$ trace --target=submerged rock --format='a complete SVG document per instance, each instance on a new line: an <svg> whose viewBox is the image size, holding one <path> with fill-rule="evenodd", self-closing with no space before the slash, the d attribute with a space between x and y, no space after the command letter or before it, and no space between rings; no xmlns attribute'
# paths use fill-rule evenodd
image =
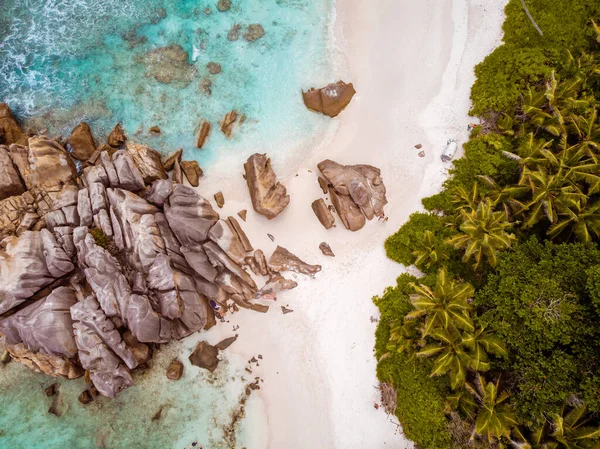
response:
<svg viewBox="0 0 600 449"><path fill-rule="evenodd" d="M286 249L278 245L275 251L269 260L268 264L270 269L276 272L291 271L312 276L321 270L321 265L311 265L304 262Z"/></svg>
<svg viewBox="0 0 600 449"><path fill-rule="evenodd" d="M211 345L204 341L201 341L196 347L192 353L189 357L190 362L194 365L208 370L211 372L215 371L217 367L219 362L218 355L219 350L214 346Z"/></svg>
<svg viewBox="0 0 600 449"><path fill-rule="evenodd" d="M347 84L342 81L335 82L319 89L312 88L308 91L302 93L304 102L306 107L311 110L332 117L336 117L339 113L345 109L352 99L356 92L352 83Z"/></svg>
<svg viewBox="0 0 600 449"><path fill-rule="evenodd" d="M172 44L167 46L154 49L149 51L141 58L141 62L145 64L147 76L151 77L160 83L165 84L172 84L183 88L189 85L197 74L197 70L195 66L189 63L189 55L179 44Z"/></svg>
<svg viewBox="0 0 600 449"><path fill-rule="evenodd" d="M244 34L244 39L248 41L249 42L253 42L259 39L265 35L265 32L263 27L259 24L252 24L250 25L249 25L247 30Z"/></svg>
<svg viewBox="0 0 600 449"><path fill-rule="evenodd" d="M244 166L246 175L246 179L252 201L253 207L257 213L265 216L270 219L274 218L282 212L286 208L289 203L290 199L285 187L280 183L276 181L275 173L271 167L270 160L263 154L255 154L250 156Z"/></svg>
<svg viewBox="0 0 600 449"><path fill-rule="evenodd" d="M217 7L217 9L221 12L225 12L229 10L231 6L231 0L218 0Z"/></svg>
<svg viewBox="0 0 600 449"><path fill-rule="evenodd" d="M227 35L228 40L233 41L237 41L239 38L239 33L241 26L238 24L234 24L230 30Z"/></svg>
<svg viewBox="0 0 600 449"><path fill-rule="evenodd" d="M221 73L221 69L222 70L220 63L210 62L207 65L207 67L210 73L214 75Z"/></svg>

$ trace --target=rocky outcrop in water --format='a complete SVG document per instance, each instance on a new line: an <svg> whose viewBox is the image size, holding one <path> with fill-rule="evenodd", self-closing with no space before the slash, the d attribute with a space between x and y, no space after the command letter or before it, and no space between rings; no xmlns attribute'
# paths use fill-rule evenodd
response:
<svg viewBox="0 0 600 449"><path fill-rule="evenodd" d="M179 44L172 44L167 46L154 49L146 53L143 57L135 61L143 63L146 67L147 76L151 77L160 83L165 84L173 84L174 86L184 88L190 84L197 74L197 70L195 66L189 62L189 55Z"/></svg>
<svg viewBox="0 0 600 449"><path fill-rule="evenodd" d="M335 117L346 108L352 99L356 92L352 83L346 83L342 81L336 83L332 83L322 88L316 89L312 88L307 91L302 93L305 106L310 110L321 113L330 117Z"/></svg>
<svg viewBox="0 0 600 449"><path fill-rule="evenodd" d="M219 304L221 313L234 305L265 313L268 307L254 301L296 286L296 282L282 277L278 272L289 269L312 275L321 268L306 264L282 248L278 248L267 264L263 251L255 250L237 220L232 217L223 219L195 189L169 179L159 153L148 146L127 142L118 125L109 138L111 145L102 145L81 165L82 171L78 175L71 154L58 141L42 136L31 136L24 145L0 146L0 170L7 175L1 184L4 197L0 204L0 341L14 360L42 373L72 379L86 372L98 393L111 397L134 384L131 372L151 357L153 347L215 325L215 312L209 304ZM274 216L290 202L284 187L278 184L265 156L256 155L248 162L249 185L255 185L259 208ZM191 184L197 184L202 172L196 162L179 162L180 156L175 154L171 168L181 167ZM271 278L260 290L248 270ZM212 358L206 367L213 370L216 364ZM71 148L75 151L77 139L72 139ZM87 133L83 125L78 132Z"/></svg>
<svg viewBox="0 0 600 449"><path fill-rule="evenodd" d="M256 212L270 219L274 218L282 212L286 208L289 203L290 199L285 187L280 183L276 181L276 176L271 166L270 161L264 154L252 154L244 165L247 182L253 206Z"/></svg>
<svg viewBox="0 0 600 449"><path fill-rule="evenodd" d="M26 145L28 137L22 130L9 107L6 103L0 103L0 144L12 145L10 144Z"/></svg>
<svg viewBox="0 0 600 449"><path fill-rule="evenodd" d="M81 122L73 130L69 139L68 143L72 150L71 155L76 159L83 162L87 161L96 150L96 145L90 128L88 124Z"/></svg>
<svg viewBox="0 0 600 449"><path fill-rule="evenodd" d="M379 168L368 165L351 165L345 166L330 160L319 162L318 167L328 184L332 203L344 226L349 230L356 231L362 228L365 224L367 219L371 221L374 217L385 218L384 207L387 203L386 192Z"/></svg>

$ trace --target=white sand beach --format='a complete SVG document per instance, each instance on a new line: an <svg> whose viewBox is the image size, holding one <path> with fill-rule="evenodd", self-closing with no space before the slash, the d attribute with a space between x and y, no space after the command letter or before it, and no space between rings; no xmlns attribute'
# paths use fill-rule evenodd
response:
<svg viewBox="0 0 600 449"><path fill-rule="evenodd" d="M232 334L235 325L240 339L227 351L246 360L261 353L263 358L252 374L264 378L264 383L249 405L266 413L268 429L256 429L256 439L248 448L292 449L321 448L410 448L395 420L373 406L379 401L373 352L376 308L370 299L392 284L404 268L386 258L383 245L385 238L397 230L411 213L421 208L420 199L437 191L449 166L439 160L447 139L456 138L460 146L468 137L467 124L474 120L468 116L470 88L474 80L473 68L500 43L505 0L381 0L370 3L358 0L337 0L336 5L335 44L339 77L354 84L358 93L338 119L338 131L297 166L286 165L274 155L273 165L292 198L289 207L272 222L253 212L242 175L242 163L249 154L239 154L210 169L200 193L212 199L215 184L221 186L227 203L220 213L234 216L240 209L248 209L248 223L242 223L253 245L269 255L279 243L307 262L322 265L323 269L314 279L298 276L298 288L281 294L266 315L245 311L229 316L229 324L218 326L200 337L214 343ZM310 207L313 200L323 196L317 183L317 163L328 158L344 164L365 163L381 168L389 202L386 208L388 222L370 222L356 234L346 230L338 219L337 227L327 232L319 223ZM324 257L317 246L325 240L336 254L335 258ZM419 158L416 144L422 144L426 157ZM282 315L281 305L294 309L293 313ZM192 348L197 338L190 338L185 345ZM273 244L266 235L267 231L276 238Z"/></svg>

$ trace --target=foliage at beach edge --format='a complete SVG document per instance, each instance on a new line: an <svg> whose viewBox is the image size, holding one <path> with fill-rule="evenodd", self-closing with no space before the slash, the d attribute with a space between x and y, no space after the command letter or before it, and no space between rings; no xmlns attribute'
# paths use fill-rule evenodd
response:
<svg viewBox="0 0 600 449"><path fill-rule="evenodd" d="M423 276L400 275L395 285L373 300L382 313L376 334L377 372L379 379L397 390L397 415L406 436L423 449L486 448L554 449L600 449L600 201L600 2L526 0L527 8L545 34L540 36L526 15L521 0L508 1L503 44L475 68L477 79L472 89L472 114L482 119L465 145L465 156L454 163L442 192L422 201L426 211L415 213L385 244L388 257L407 266L415 265Z"/></svg>

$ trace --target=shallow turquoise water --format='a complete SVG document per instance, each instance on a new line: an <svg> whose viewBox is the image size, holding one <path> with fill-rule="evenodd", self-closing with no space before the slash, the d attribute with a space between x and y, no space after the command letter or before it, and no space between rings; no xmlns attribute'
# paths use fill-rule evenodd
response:
<svg viewBox="0 0 600 449"><path fill-rule="evenodd" d="M184 146L187 156L206 162L216 159L222 150L239 147L276 148L285 152L289 144L325 129L329 122L322 117L308 112L302 104L300 90L332 81L331 51L328 47L332 0L233 0L231 10L223 13L216 9L216 1L154 0L3 0L0 10L0 101L5 101L34 129L48 128L51 133L68 134L81 118L87 120L101 142L117 121L122 121L130 137L150 144L165 152ZM198 71L189 85L163 84L148 76L148 66L141 61L147 52L171 44L179 44L188 55L188 61ZM201 119L208 119L214 125L232 108L248 116L247 120L230 141L214 128L205 150L194 150L195 132ZM259 40L248 42L242 37L248 24L260 23L267 33ZM227 40L227 33L235 23L241 25L239 41ZM207 62L220 62L223 71L215 76L208 73ZM198 86L204 77L211 80L212 95L206 95ZM159 137L149 136L148 129L156 124L163 131Z"/></svg>

